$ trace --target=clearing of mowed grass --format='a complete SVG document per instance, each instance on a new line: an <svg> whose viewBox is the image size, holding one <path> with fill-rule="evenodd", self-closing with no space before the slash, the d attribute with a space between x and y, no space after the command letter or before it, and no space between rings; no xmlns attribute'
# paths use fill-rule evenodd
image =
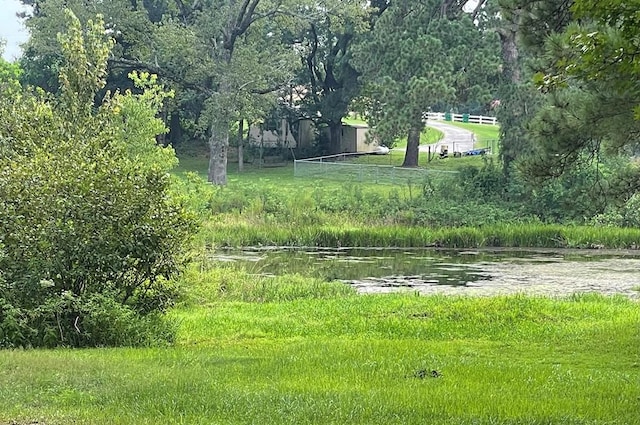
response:
<svg viewBox="0 0 640 425"><path fill-rule="evenodd" d="M483 298L402 295L358 296L340 289L325 291L320 299L306 294L288 297L289 287L264 292L265 280L255 287L226 275L225 286L243 285L243 293L254 291L266 294L262 301L240 301L237 296L225 296L219 280L199 282L209 301L196 304L188 302L170 314L180 324L176 344L170 347L75 350L18 350L2 352L0 383L0 423L91 424L417 424L637 424L640 401L640 310L637 303L624 298L587 295L560 300L519 296Z"/></svg>

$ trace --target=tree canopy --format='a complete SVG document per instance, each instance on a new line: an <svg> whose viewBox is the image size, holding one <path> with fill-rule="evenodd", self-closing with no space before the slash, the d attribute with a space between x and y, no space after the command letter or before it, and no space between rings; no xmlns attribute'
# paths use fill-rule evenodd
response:
<svg viewBox="0 0 640 425"><path fill-rule="evenodd" d="M532 129L537 145L536 155L528 162L528 169L534 176L559 175L571 168L589 163L605 164L616 157L629 158L638 152L640 129L639 112L640 98L640 84L637 77L640 67L636 52L640 47L638 40L637 12L624 2L616 1L599 2L576 0L566 5L570 20L543 39L542 47L545 60L541 62L535 80L539 88L546 93L546 103L532 122ZM610 172L614 177L609 180L605 188L609 194L629 198L640 186L640 174L631 163L624 167L617 166Z"/></svg>

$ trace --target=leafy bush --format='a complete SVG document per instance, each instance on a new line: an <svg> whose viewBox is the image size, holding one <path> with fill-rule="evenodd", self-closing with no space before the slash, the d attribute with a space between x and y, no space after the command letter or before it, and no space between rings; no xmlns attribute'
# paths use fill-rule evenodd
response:
<svg viewBox="0 0 640 425"><path fill-rule="evenodd" d="M640 228L640 194L635 194L628 199L621 207L611 207L603 213L595 216L592 220L592 224L607 226L623 227L636 228Z"/></svg>
<svg viewBox="0 0 640 425"><path fill-rule="evenodd" d="M174 151L156 146L154 136L160 127L154 115L164 95L152 88L154 79L147 75L134 75L134 80L146 90L139 95L117 93L107 97L100 105L93 105L95 93L102 87L110 41L104 40L104 25L92 23L84 36L77 19L71 15L69 33L60 37L66 62L60 74L61 89L59 98L51 99L42 94L24 93L12 96L0 96L0 195L0 245L4 247L0 261L0 346L80 346L145 344L158 339L171 340L171 325L163 322L161 314L176 299L177 292L170 280L181 270L185 243L193 228L193 220L171 194L168 169L176 163Z"/></svg>
<svg viewBox="0 0 640 425"><path fill-rule="evenodd" d="M506 183L504 175L501 169L490 160L484 159L484 166L479 167L468 166L461 168L459 176L459 182L465 196L472 199L496 200L501 198L505 190Z"/></svg>

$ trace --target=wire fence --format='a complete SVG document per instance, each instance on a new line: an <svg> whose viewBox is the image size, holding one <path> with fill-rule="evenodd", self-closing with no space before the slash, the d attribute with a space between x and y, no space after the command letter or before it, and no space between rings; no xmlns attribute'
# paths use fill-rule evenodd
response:
<svg viewBox="0 0 640 425"><path fill-rule="evenodd" d="M410 168L387 165L368 164L352 162L362 154L341 154L335 155L304 159L294 161L294 177L319 178L333 180L362 182L393 185L418 184L434 178L451 177L456 175L458 171L434 170L420 167Z"/></svg>
<svg viewBox="0 0 640 425"><path fill-rule="evenodd" d="M485 149L488 154L498 155L500 146L499 143L499 139L481 139L475 142L475 147L479 149Z"/></svg>

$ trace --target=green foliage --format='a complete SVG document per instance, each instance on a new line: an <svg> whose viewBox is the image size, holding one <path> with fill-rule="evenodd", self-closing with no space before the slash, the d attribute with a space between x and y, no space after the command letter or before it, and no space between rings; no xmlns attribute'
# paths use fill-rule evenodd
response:
<svg viewBox="0 0 640 425"><path fill-rule="evenodd" d="M636 76L640 67L640 63L635 53L638 49L638 19L635 8L617 0L605 1L578 0L571 2L563 2L564 13L561 25L551 26L546 20L541 23L548 28L543 37L539 37L538 50L543 53L537 67L535 82L542 91L547 93L546 104L537 114L531 125L532 135L538 148L535 153L535 157L528 161L528 172L538 176L556 176L584 166L585 162L604 163L618 155L628 157L635 155L638 149L638 141L633 135L640 130L640 122L636 113L640 100L640 91L636 83ZM639 190L637 181L628 185L624 197L628 198ZM611 196L619 198L621 185L613 184Z"/></svg>
<svg viewBox="0 0 640 425"><path fill-rule="evenodd" d="M388 144L400 137L407 135L411 128L418 126L418 133L423 129L422 116L426 108L439 100L453 97L451 85L451 66L442 41L437 37L440 33L436 27L440 24L434 17L430 5L420 5L413 9L404 4L393 4L376 22L373 32L355 53L355 67L360 71L367 86L367 96L373 101L364 113L384 143ZM425 30L430 27L431 33Z"/></svg>
<svg viewBox="0 0 640 425"><path fill-rule="evenodd" d="M8 94L10 90L19 90L20 88L19 80L22 73L23 72L19 64L20 63L12 63L8 62L1 57L0 58L0 90ZM0 44L0 55L2 52L2 47Z"/></svg>
<svg viewBox="0 0 640 425"><path fill-rule="evenodd" d="M479 107L493 98L498 74L498 40L494 33L482 31L471 16L461 10L462 3L458 3L454 13L447 13L445 5L437 0L414 3L404 2L392 3L376 21L372 32L355 51L354 64L362 76L364 91L358 102L379 141L391 147L399 137L406 136L408 141L403 166L418 166L418 142L420 133L424 127L423 115L430 107L447 108L452 106Z"/></svg>
<svg viewBox="0 0 640 425"><path fill-rule="evenodd" d="M640 194L634 194L631 198L626 201L623 205L617 208L611 206L603 213L595 216L592 220L594 225L603 226L601 225L608 226L630 228L640 228Z"/></svg>
<svg viewBox="0 0 640 425"><path fill-rule="evenodd" d="M443 178L434 173L431 178L393 186L376 184L364 181L348 183L325 179L293 178L293 168L248 169L240 174L232 174L229 187L216 189L206 184L193 173L181 181L184 202L199 211L203 226L197 241L199 246L251 246L258 245L335 246L419 246L443 244L458 227L478 227L483 229L471 245L528 246L585 247L602 245L601 238L610 247L634 247L638 242L637 233L631 229L621 232L615 229L593 231L579 226L572 236L554 237L569 230L552 224L579 225L590 224L593 216L604 211L607 204L614 205L603 190L618 180L623 187L625 179L615 170L620 166L613 164L603 167L589 167L575 171L539 187L529 184L518 172L506 181L499 164L487 158L470 157L481 164L458 168L458 173ZM206 161L187 158L181 160L181 169L206 169ZM465 162L463 157L447 163Z"/></svg>
<svg viewBox="0 0 640 425"><path fill-rule="evenodd" d="M492 199L497 200L503 197L506 186L506 182L504 176L498 168L492 161L485 158L485 162L482 168L469 166L465 167L460 170L460 175L459 180L461 188L465 196L472 198L487 200Z"/></svg>
<svg viewBox="0 0 640 425"><path fill-rule="evenodd" d="M530 85L524 84L510 83L504 85L501 90L501 102L497 112L497 118L501 124L499 136L500 144L500 156L505 176L510 177L516 164L519 160L528 158L533 150L534 143L529 128L529 124L534 114L541 102L540 95L534 91Z"/></svg>
<svg viewBox="0 0 640 425"><path fill-rule="evenodd" d="M176 162L173 153L155 145L153 130L158 128L154 115L163 98L156 89L134 96L129 93L107 97L102 104L93 105L94 94L103 86L110 41L104 38L104 26L99 19L83 32L77 19L68 13L69 31L60 37L66 61L62 67L60 97L53 99L27 92L11 97L0 95L0 112L6 118L0 126L0 243L5 248L0 264L4 281L0 287L0 327L4 334L2 346L85 346L146 343L171 336L170 330L159 315L172 304L178 292L170 280L181 270L184 244L193 227L193 222L182 206L170 194L170 178L166 171Z"/></svg>
<svg viewBox="0 0 640 425"><path fill-rule="evenodd" d="M339 298L355 294L355 290L341 282L330 282L316 278L310 278L296 274L288 274L280 276L270 276L260 275L259 270L245 269L232 265L225 267L212 267L206 253L198 263L194 262L186 271L181 280L184 287L184 294L182 298L182 305L192 307L207 305L213 303L234 301L267 303L291 301L301 299L318 299Z"/></svg>
<svg viewBox="0 0 640 425"><path fill-rule="evenodd" d="M638 37L640 20L634 7L620 0L599 1L587 0L575 0L571 6L571 10L574 16L573 22L565 28L560 37L551 38L557 43L552 52L553 64L549 72L539 75L539 83L549 88L559 85L573 85L571 79L575 78L586 82L591 81L604 82L619 94L632 89L637 100L638 90L629 78L637 74L640 69L640 62L634 52L640 47Z"/></svg>
<svg viewBox="0 0 640 425"><path fill-rule="evenodd" d="M141 73L133 71L129 76L137 88L143 91L139 94L133 94L131 90L127 90L124 94L116 93L111 99L111 106L113 111L122 117L123 123L121 130L122 141L126 147L128 156L136 161L144 163L144 167L153 168L166 172L176 166L178 162L173 149L169 146L159 149L155 142L155 136L168 132L165 125L157 116L157 112L162 108L163 102L168 98L173 97L173 91L166 92L162 86L157 83L157 76L145 72Z"/></svg>
<svg viewBox="0 0 640 425"><path fill-rule="evenodd" d="M341 1L332 0L323 2L323 7L332 10L332 13L313 15L307 20L299 37L303 40L304 48L297 48L304 66L299 71L296 81L298 96L302 97L292 112L297 117L302 115L315 121L321 125L328 125L330 130L326 136L318 139L320 149L330 153L340 153L341 120L347 115L352 99L360 93L361 85L359 74L353 66L353 57L354 45L357 45L361 38L365 39L369 31L368 21L374 12L371 7L363 7L362 2L357 0ZM289 99L293 103L295 99Z"/></svg>

